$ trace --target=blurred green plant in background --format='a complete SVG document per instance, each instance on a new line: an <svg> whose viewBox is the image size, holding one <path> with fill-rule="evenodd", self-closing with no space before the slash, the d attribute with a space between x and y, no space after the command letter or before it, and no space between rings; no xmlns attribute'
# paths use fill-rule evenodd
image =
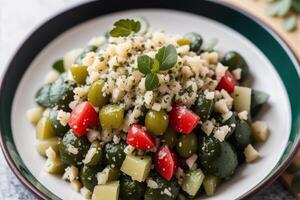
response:
<svg viewBox="0 0 300 200"><path fill-rule="evenodd" d="M290 32L296 30L297 26L298 16L300 13L300 0L264 0L266 1L270 4L266 11L266 12L269 16L276 17L280 17L284 18L282 25L285 30Z"/></svg>

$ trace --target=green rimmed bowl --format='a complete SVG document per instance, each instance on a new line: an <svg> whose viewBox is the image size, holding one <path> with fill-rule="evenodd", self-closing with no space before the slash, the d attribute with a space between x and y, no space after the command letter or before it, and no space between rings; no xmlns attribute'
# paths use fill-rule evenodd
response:
<svg viewBox="0 0 300 200"><path fill-rule="evenodd" d="M216 195L209 199L237 199L246 198L254 194L277 178L282 171L287 167L299 144L300 108L300 92L299 63L287 46L277 35L260 22L235 8L213 1L188 0L190 1L168 0L161 1L157 0L146 1L130 0L102 0L81 5L65 12L51 19L35 31L23 44L12 59L3 77L0 93L0 115L1 147L10 166L18 178L35 194L42 199L83 199L80 195L72 190L69 185L58 177L47 174L43 169L45 160L36 153L34 145L35 138L34 129L27 121L25 117L26 110L34 106L34 93L42 84L44 76L50 69L51 63L70 49L84 46L91 37L102 35L108 30L116 19L128 17L144 16L150 21L152 30L163 29L168 32L181 34L192 31L198 32L206 38L217 37L220 41L217 47L217 51L224 52L230 50L237 50L245 57L250 67L250 71L254 78L254 83L253 87L267 92L271 95L269 107L260 118L268 122L271 132L269 140L263 145L258 148L262 156L259 161L249 165L242 166L231 180L221 186Z"/></svg>

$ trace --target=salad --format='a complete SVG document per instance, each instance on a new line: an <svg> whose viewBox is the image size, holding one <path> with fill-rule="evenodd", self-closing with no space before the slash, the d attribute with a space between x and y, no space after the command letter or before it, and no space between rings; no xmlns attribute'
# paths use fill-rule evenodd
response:
<svg viewBox="0 0 300 200"><path fill-rule="evenodd" d="M268 99L270 95L247 86L247 81L250 71L245 59L236 51L220 53L214 50L217 39L205 40L198 33L192 32L182 35L169 34L163 31L148 31L149 22L142 18L122 19L114 23L113 29L104 36L93 38L85 48L72 50L53 64L53 68L45 77L45 84L36 92L35 101L39 106L27 111L28 118L36 127L36 148L38 153L46 158L45 170L52 174L58 174L86 199L101 200L140 200L157 200L194 199L201 195L213 196L219 185L233 176L240 165L256 161L260 156L254 144L266 142L268 135L268 127L264 121L255 120L256 116Z"/></svg>

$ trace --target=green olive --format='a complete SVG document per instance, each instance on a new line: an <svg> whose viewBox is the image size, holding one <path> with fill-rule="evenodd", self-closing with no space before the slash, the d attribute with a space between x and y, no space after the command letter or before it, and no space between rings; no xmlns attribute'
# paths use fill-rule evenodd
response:
<svg viewBox="0 0 300 200"><path fill-rule="evenodd" d="M202 37L198 33L190 32L191 33L187 33L182 37L185 39L191 40L190 41L190 50L196 52L198 52L200 49L203 41Z"/></svg>
<svg viewBox="0 0 300 200"><path fill-rule="evenodd" d="M104 155L105 164L110 165L114 167L121 167L122 164L126 156L124 149L125 149L127 145L126 144L122 139L118 144L112 143L114 142L107 143L105 146L104 153L105 157Z"/></svg>
<svg viewBox="0 0 300 200"><path fill-rule="evenodd" d="M80 171L80 180L84 187L86 187L88 190L93 191L94 188L98 183L97 179L96 174L102 171L103 169L103 167L99 166L89 166L83 165Z"/></svg>
<svg viewBox="0 0 300 200"><path fill-rule="evenodd" d="M95 152L91 158L89 162L85 163L87 165L91 166L101 164L103 152L99 141L95 140L96 141L93 141L90 147L89 152L91 151Z"/></svg>
<svg viewBox="0 0 300 200"><path fill-rule="evenodd" d="M80 137L76 136L72 130L70 130L65 134L63 138L60 142L59 145L59 151L61 160L65 163L69 165L79 165L81 164L89 149L90 145L89 140L85 137Z"/></svg>
<svg viewBox="0 0 300 200"><path fill-rule="evenodd" d="M167 128L169 123L169 121L167 113L163 110L158 111L150 110L149 110L146 115L145 120L145 125L148 131L154 135L163 135Z"/></svg>
<svg viewBox="0 0 300 200"><path fill-rule="evenodd" d="M78 84L85 84L87 76L88 76L87 66L74 66L70 68L71 73L75 82Z"/></svg>
<svg viewBox="0 0 300 200"><path fill-rule="evenodd" d="M228 51L224 56L222 60L222 63L226 66L228 66L230 71L232 71L239 68L242 70L241 74L241 78L244 79L248 76L249 72L249 68L246 61L245 60L240 54L234 51Z"/></svg>
<svg viewBox="0 0 300 200"><path fill-rule="evenodd" d="M114 104L110 104L103 107L102 108L99 113L100 123L102 128L105 129L110 130L114 128L120 128L123 122L124 114L124 109L122 106Z"/></svg>
<svg viewBox="0 0 300 200"><path fill-rule="evenodd" d="M176 133L172 128L168 127L164 134L161 137L161 139L162 143L166 144L171 148L175 147L177 142L177 135Z"/></svg>
<svg viewBox="0 0 300 200"><path fill-rule="evenodd" d="M50 119L47 117L42 117L39 121L36 127L36 139L41 140L45 140L56 136L56 134L51 123Z"/></svg>
<svg viewBox="0 0 300 200"><path fill-rule="evenodd" d="M108 97L103 95L102 89L104 85L104 81L101 80L101 81L94 82L91 86L88 93L87 98L88 100L92 105L100 108L104 106L108 101Z"/></svg>
<svg viewBox="0 0 300 200"><path fill-rule="evenodd" d="M194 105L192 107L192 111L196 113L200 118L201 121L204 122L209 118L213 110L214 102L214 100L212 99L207 99L205 95L204 94L200 94L198 98Z"/></svg>
<svg viewBox="0 0 300 200"><path fill-rule="evenodd" d="M192 133L188 135L181 135L178 140L176 147L176 149L179 155L184 158L187 158L191 156L197 151L198 147L198 139L195 133Z"/></svg>

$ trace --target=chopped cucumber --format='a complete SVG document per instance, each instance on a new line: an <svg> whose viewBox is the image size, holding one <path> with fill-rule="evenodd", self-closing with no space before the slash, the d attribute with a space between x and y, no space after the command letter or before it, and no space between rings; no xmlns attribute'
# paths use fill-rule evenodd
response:
<svg viewBox="0 0 300 200"><path fill-rule="evenodd" d="M119 196L120 186L119 181L114 181L109 183L108 183L104 185L99 185L95 186L92 197L92 200L118 200Z"/></svg>
<svg viewBox="0 0 300 200"><path fill-rule="evenodd" d="M251 126L252 130L252 134L255 140L255 141L260 142L265 142L267 140L268 136L268 127L266 123L267 122L261 121L257 121L253 123L252 124Z"/></svg>
<svg viewBox="0 0 300 200"><path fill-rule="evenodd" d="M182 184L182 189L190 195L194 197L197 193L201 186L205 176L201 169L200 168L193 171L188 172L184 178Z"/></svg>
<svg viewBox="0 0 300 200"><path fill-rule="evenodd" d="M210 175L205 175L205 177L203 181L203 185L207 196L210 196L214 195L218 184L220 181L220 179L218 177Z"/></svg>
<svg viewBox="0 0 300 200"><path fill-rule="evenodd" d="M86 83L86 79L88 75L87 66L72 66L70 69L72 76L74 80L77 84L81 84L81 85Z"/></svg>
<svg viewBox="0 0 300 200"><path fill-rule="evenodd" d="M152 160L150 156L140 156L126 155L126 157L122 165L121 170L121 171L130 176L131 176L132 179L140 182L145 181L145 180L148 176L151 169Z"/></svg>
<svg viewBox="0 0 300 200"><path fill-rule="evenodd" d="M238 86L235 86L234 90L233 99L234 97L233 106L235 110L235 111L239 112L246 111L249 113L250 113L251 101L251 88Z"/></svg>
<svg viewBox="0 0 300 200"><path fill-rule="evenodd" d="M59 142L58 137L52 137L54 138L50 138L45 140L37 140L36 147L37 152L41 155L45 157L46 157L46 151L50 146L57 154L58 152L58 145L59 147L58 142Z"/></svg>
<svg viewBox="0 0 300 200"><path fill-rule="evenodd" d="M56 136L55 132L53 128L50 119L46 117L42 117L39 121L36 127L36 139L41 140L45 140Z"/></svg>
<svg viewBox="0 0 300 200"><path fill-rule="evenodd" d="M66 166L57 155L55 158L56 159L52 159L48 158L46 161L45 166L47 172L53 174L60 174L64 173L64 170Z"/></svg>
<svg viewBox="0 0 300 200"><path fill-rule="evenodd" d="M256 90L252 90L251 97L251 116L254 117L256 116L254 115L257 115L263 106L264 105L266 104L269 98L269 95L267 93L260 91Z"/></svg>

